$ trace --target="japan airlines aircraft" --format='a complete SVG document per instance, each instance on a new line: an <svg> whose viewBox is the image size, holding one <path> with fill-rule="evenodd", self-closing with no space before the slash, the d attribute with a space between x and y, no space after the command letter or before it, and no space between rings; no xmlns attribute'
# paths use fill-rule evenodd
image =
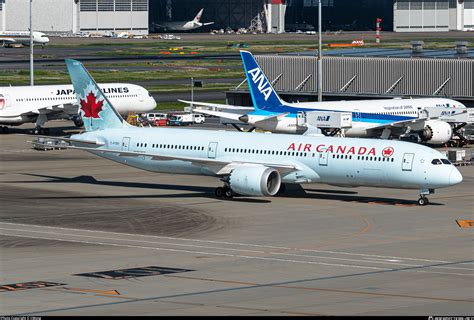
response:
<svg viewBox="0 0 474 320"><path fill-rule="evenodd" d="M0 43L2 47L11 47L13 44L30 45L30 31L0 31ZM48 37L44 34L45 33L33 31L33 44L40 44L44 46L46 44L50 41Z"/></svg>
<svg viewBox="0 0 474 320"><path fill-rule="evenodd" d="M63 119L68 119L73 120L76 126L82 126L82 121L78 115L78 105L72 85L39 85L34 87L28 86L0 87L0 125L16 126L22 124L35 122L36 126L35 133L44 133L43 126L48 120ZM129 112L143 113L153 110L156 106L156 102L149 92L141 86L131 84L119 83L100 84L103 91L110 100L113 101L119 113L125 115ZM3 132L7 131L7 127L2 127Z"/></svg>
<svg viewBox="0 0 474 320"><path fill-rule="evenodd" d="M200 21L203 12L203 8L198 13L193 20L189 21L177 21L165 22L153 23L154 26L159 29L163 29L165 31L171 30L172 31L187 31L195 29L200 27L203 26L214 24L214 22L202 23Z"/></svg>
<svg viewBox="0 0 474 320"><path fill-rule="evenodd" d="M350 138L301 136L186 129L156 128L137 128L126 123L80 62L66 59L68 69L77 97L81 105L80 113L84 123L85 133L73 135L69 138L57 138L71 143L69 148L85 150L104 158L133 167L153 172L214 176L221 179L225 185L215 189L215 196L231 198L235 193L247 196L273 196L281 189L282 183L297 184L317 182L340 186L367 186L410 189L420 189L419 205L427 205L426 195L438 188L448 187L462 182L461 173L441 153L425 146L399 141Z"/></svg>
<svg viewBox="0 0 474 320"><path fill-rule="evenodd" d="M243 107L218 104L194 102L191 104L222 109L233 109L233 112L216 111L197 108L193 111L224 118L240 121L261 129L273 132L296 133L304 133L308 128L301 119L306 112L316 111L341 112L350 112L352 116L352 127L344 130L344 135L348 137L381 137L386 139L392 136L397 137L409 133L414 133L418 135L421 141L431 144L443 144L450 140L453 134L453 126L457 129L474 121L474 112L469 113L464 105L454 100L441 98L396 99L317 102L287 103L280 98L250 52L240 51L253 103L254 108ZM451 124L442 120L451 120ZM192 103L187 101L178 100L186 103Z"/></svg>

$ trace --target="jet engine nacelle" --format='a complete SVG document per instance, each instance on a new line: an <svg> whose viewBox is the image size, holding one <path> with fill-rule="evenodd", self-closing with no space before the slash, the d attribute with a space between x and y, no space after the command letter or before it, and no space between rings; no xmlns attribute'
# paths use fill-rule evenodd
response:
<svg viewBox="0 0 474 320"><path fill-rule="evenodd" d="M422 141L431 144L442 144L447 142L451 139L453 131L451 125L447 122L436 120L430 120L425 122L425 126L423 130L419 134Z"/></svg>
<svg viewBox="0 0 474 320"><path fill-rule="evenodd" d="M281 183L281 177L278 171L272 168L261 166L246 166L244 167L235 169L230 173L229 182L230 188L235 192L242 195L255 196L274 196L279 190Z"/></svg>

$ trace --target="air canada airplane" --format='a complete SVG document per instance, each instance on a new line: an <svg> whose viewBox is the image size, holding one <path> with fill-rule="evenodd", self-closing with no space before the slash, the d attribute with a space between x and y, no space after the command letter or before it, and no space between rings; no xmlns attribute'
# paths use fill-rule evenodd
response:
<svg viewBox="0 0 474 320"><path fill-rule="evenodd" d="M78 105L72 85L40 85L32 87L28 86L0 87L0 125L16 126L22 124L35 122L36 126L35 132L40 134L45 133L43 127L48 120L61 119L68 119L73 120L76 126L82 126L82 121L78 115ZM113 102L119 113L125 115L129 112L134 112L141 113L153 110L156 106L156 102L149 92L141 86L123 83L106 83L100 85L105 95ZM2 127L3 132L7 131L7 127Z"/></svg>
<svg viewBox="0 0 474 320"><path fill-rule="evenodd" d="M165 22L153 23L153 24L157 29L161 29L165 31L187 31L191 30L196 29L203 26L214 24L214 22L202 23L200 21L202 14L204 9L201 9L192 21L175 21Z"/></svg>
<svg viewBox="0 0 474 320"><path fill-rule="evenodd" d="M365 186L420 190L419 206L428 204L426 196L438 188L448 187L462 182L462 175L442 154L426 146L400 141L329 137L314 137L282 134L278 135L259 133L163 128L144 128L134 127L125 122L81 63L75 60L65 59L80 106L80 112L86 132L65 138L55 138L70 143L69 148L84 150L122 164L153 172L214 176L223 180L224 186L215 189L215 196L230 198L235 194L250 196L275 196L284 184L323 183L346 187Z"/></svg>
<svg viewBox="0 0 474 320"><path fill-rule="evenodd" d="M30 31L0 31L0 47L11 47L13 44L30 45ZM44 45L50 42L49 38L45 34L41 32L33 31L32 35L34 44L39 44Z"/></svg>
<svg viewBox="0 0 474 320"><path fill-rule="evenodd" d="M376 137L387 138L391 136L397 138L408 133L414 133L411 136L429 144L444 144L452 138L453 132L466 124L474 122L474 111L470 111L461 103L450 99L442 98L392 99L339 101L288 103L280 98L250 52L240 51L253 103L253 108L200 102L192 102L193 105L223 109L227 109L227 111L210 110L196 107L193 111L242 122L267 131L289 133L304 133L308 128L301 119L306 112L316 111L339 112L348 112L352 114L352 127L344 130L344 136L349 137ZM178 100L187 103L192 103L188 101Z"/></svg>

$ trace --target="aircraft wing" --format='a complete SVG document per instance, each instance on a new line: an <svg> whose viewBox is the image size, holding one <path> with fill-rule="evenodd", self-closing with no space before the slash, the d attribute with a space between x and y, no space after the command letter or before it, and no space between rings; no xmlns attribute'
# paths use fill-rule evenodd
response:
<svg viewBox="0 0 474 320"><path fill-rule="evenodd" d="M227 112L216 111L201 109L193 109L193 111L205 114L222 118L229 119L233 120L240 121L239 118L245 114L239 114Z"/></svg>
<svg viewBox="0 0 474 320"><path fill-rule="evenodd" d="M2 117L6 117L6 118L10 117L27 116L37 116L41 114L47 115L53 113L57 113L64 112L66 107L73 106L71 105L65 105L62 104L58 105L54 105L46 107L41 108L37 108L31 107L30 109L24 108L21 110L10 110L4 110L7 112L2 113ZM67 110L70 111L74 111L72 110Z"/></svg>
<svg viewBox="0 0 474 320"><path fill-rule="evenodd" d="M208 23L203 23L203 26L210 25L214 24L214 22L206 22Z"/></svg>
<svg viewBox="0 0 474 320"><path fill-rule="evenodd" d="M259 161L227 161L208 158L203 158L184 156L156 154L142 152L126 151L89 147L84 147L69 145L64 148L83 150L95 153L103 153L116 154L117 156L150 158L153 160L174 160L187 161L202 167L206 167L217 175L229 175L233 169L243 166L262 165L273 168L282 173L286 173L299 170L294 164L276 164ZM43 137L54 140L63 141L85 143L100 146L102 142L98 141L86 141L67 138L49 137L43 136Z"/></svg>
<svg viewBox="0 0 474 320"><path fill-rule="evenodd" d="M0 36L0 42L6 43L7 44L16 43L15 39L11 38L1 38Z"/></svg>
<svg viewBox="0 0 474 320"><path fill-rule="evenodd" d="M201 106L212 107L220 109L239 110L249 110L253 111L255 109L252 107L242 106L238 106L223 104L210 103L200 102L194 102L183 100L178 99L178 101L185 103Z"/></svg>

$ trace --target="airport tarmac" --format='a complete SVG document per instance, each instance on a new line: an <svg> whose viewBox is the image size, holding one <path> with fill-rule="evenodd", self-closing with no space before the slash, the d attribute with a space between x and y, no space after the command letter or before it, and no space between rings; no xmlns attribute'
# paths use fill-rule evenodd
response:
<svg viewBox="0 0 474 320"><path fill-rule="evenodd" d="M431 204L424 207L417 206L418 191L374 188L340 188L317 184L307 185L302 189L292 188L286 195L270 198L253 198L241 197L230 200L215 199L212 191L221 184L216 178L151 173L117 164L77 150L36 151L28 142L32 137L9 134L0 136L0 202L0 314L5 315L424 315L474 315L474 271L473 228L461 228L456 221L474 219L474 166L458 167L465 178L462 184L446 189L441 189L429 197ZM51 121L48 125L64 124Z"/></svg>

